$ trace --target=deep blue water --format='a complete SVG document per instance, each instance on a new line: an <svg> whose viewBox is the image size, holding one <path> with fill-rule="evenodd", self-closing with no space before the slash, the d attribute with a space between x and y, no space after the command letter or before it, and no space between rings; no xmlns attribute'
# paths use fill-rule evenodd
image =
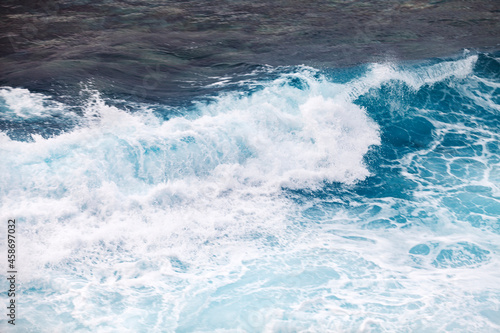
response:
<svg viewBox="0 0 500 333"><path fill-rule="evenodd" d="M499 332L500 322L500 54L465 52L458 57L409 62L368 64L351 68L257 67L236 79L224 77L207 87L210 94L176 105L117 99L93 89L91 82L66 103L56 96L18 88L0 88L0 212L3 221L14 216L18 222L19 307L18 332Z"/></svg>

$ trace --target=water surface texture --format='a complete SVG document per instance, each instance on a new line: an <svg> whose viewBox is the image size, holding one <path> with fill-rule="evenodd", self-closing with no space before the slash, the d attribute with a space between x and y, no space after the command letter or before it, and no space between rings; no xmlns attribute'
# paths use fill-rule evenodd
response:
<svg viewBox="0 0 500 333"><path fill-rule="evenodd" d="M217 81L216 77L246 74L257 66L307 65L317 68L336 68L374 62L406 59L415 60L455 54L466 48L479 48L486 52L500 49L500 3L496 0L463 1L455 0L390 0L358 1L354 0L272 1L225 0L221 1L139 0L114 1L106 0L91 1L85 0L3 0L0 6L0 85L16 86L63 95L74 94L78 83L91 79L101 92L115 95L134 96L162 102L175 103L207 92L201 87Z"/></svg>
<svg viewBox="0 0 500 333"><path fill-rule="evenodd" d="M0 105L0 220L17 219L17 326L0 317L0 332L494 332L500 332L500 52L494 50L498 40L495 2L345 1L264 4L235 1L202 7L198 2L57 2L44 9L39 4L6 2L1 4L11 28L20 27L14 50L2 49ZM367 32L366 44L352 40L347 27L332 40L325 33L353 21L353 16L371 20L378 10L394 17L379 41ZM330 50L341 37L346 39L345 62ZM26 19L36 28L36 37L20 39ZM348 16L348 20L331 21L325 5ZM45 25L37 27L41 9L55 11ZM423 27L417 31L404 22L406 14ZM6 259L1 260L0 278L6 282ZM234 36L233 44L219 44L222 36ZM2 283L1 302L8 301L6 283ZM446 22L447 9L461 15ZM438 36L467 35L454 41ZM1 236L0 249L7 249L6 238ZM176 35L162 51L158 46ZM287 39L303 31L303 39ZM466 29L456 21L469 22ZM165 18L165 27L155 24Z"/></svg>

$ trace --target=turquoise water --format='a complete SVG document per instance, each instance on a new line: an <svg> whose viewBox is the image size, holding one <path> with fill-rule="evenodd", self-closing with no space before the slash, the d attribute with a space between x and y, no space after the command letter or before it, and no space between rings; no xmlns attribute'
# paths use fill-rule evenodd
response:
<svg viewBox="0 0 500 333"><path fill-rule="evenodd" d="M52 96L20 88L0 88L0 165L1 219L16 218L19 257L18 332L493 332L500 331L500 59L497 54L467 52L454 58L398 63L368 64L348 69L297 67L261 67L248 72L248 78L218 80L219 92L177 106L118 100L85 86L74 104L67 104ZM2 331L10 329L2 317Z"/></svg>

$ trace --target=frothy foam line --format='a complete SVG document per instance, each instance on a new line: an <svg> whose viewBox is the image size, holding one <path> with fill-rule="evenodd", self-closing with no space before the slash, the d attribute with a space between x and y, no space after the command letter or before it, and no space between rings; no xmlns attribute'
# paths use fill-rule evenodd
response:
<svg viewBox="0 0 500 333"><path fill-rule="evenodd" d="M460 60L448 61L428 66L423 66L420 68L407 68L390 63L374 64L370 65L365 76L361 78L348 83L348 87L343 94L347 100L353 100L366 93L373 88L377 88L390 81L401 81L416 91L424 85L431 85L445 80L452 77L460 78L464 78L473 73L474 66L479 56L473 55Z"/></svg>

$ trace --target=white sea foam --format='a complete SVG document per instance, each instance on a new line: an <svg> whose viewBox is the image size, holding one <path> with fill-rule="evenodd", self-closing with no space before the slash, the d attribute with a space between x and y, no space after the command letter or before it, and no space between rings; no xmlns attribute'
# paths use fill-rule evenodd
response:
<svg viewBox="0 0 500 333"><path fill-rule="evenodd" d="M221 267L239 265L244 258L252 258L262 243L274 238L286 243L288 201L280 197L281 188L318 188L324 181L352 183L369 175L362 158L371 146L380 143L377 126L358 106L319 92L314 87L323 84L304 74L298 77L310 83L311 88L304 91L275 82L251 96L242 97L238 94L227 94L208 104L199 104L196 117L177 117L163 123L148 111L131 114L107 105L96 95L87 102L81 126L69 132L46 139L33 134L33 142L19 142L2 135L2 212L19 219L28 236L19 241L25 255L18 260L24 268L23 283L43 283L48 276L62 279L69 289L65 293L55 281L52 286L60 296L64 307L70 306L70 316L85 327L92 329L103 323L118 328L103 316L110 314L97 315L94 301L101 289L106 293L108 286L127 294L130 284L170 290L165 297L178 308L184 303L166 282L188 270L194 272L188 280L195 284L221 271ZM25 100L14 106L20 92L28 96L27 100L46 101L40 96L14 90L3 90L10 108L25 115L28 111ZM43 103L39 102L36 114L44 113ZM99 317L86 321L84 314ZM71 301L75 293L86 293Z"/></svg>
<svg viewBox="0 0 500 333"><path fill-rule="evenodd" d="M53 101L43 94L33 93L27 89L6 87L0 87L0 108L3 103L2 113L10 113L17 117L26 119L31 118L51 116L60 115L64 112L65 108L63 104Z"/></svg>
<svg viewBox="0 0 500 333"><path fill-rule="evenodd" d="M348 95L347 99L353 99L358 97L363 94L367 93L370 89L379 87L383 84L392 81L400 81L404 83L415 91L424 85L430 85L451 78L463 78L471 74L478 57L474 55L459 60L442 62L432 65L424 65L418 68L412 67L410 68L392 63L379 63L370 65L369 70L364 77L353 81L347 84L348 88L344 90L344 94Z"/></svg>

